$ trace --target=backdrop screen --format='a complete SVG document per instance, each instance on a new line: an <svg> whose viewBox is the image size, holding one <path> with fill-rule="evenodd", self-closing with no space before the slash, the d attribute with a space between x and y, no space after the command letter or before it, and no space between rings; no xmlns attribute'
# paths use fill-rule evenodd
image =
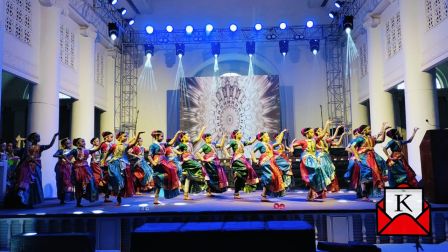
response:
<svg viewBox="0 0 448 252"><path fill-rule="evenodd" d="M198 77L186 78L186 84L185 88L181 89L180 102L180 128L191 133L195 136L202 126L207 126L206 132L211 133L215 141L224 134L228 137L233 130L238 129L242 131L245 139L254 138L257 133L261 131L265 131L269 133L276 133L280 130L280 111L279 78L277 75L263 75L250 77L246 76L210 77Z"/></svg>

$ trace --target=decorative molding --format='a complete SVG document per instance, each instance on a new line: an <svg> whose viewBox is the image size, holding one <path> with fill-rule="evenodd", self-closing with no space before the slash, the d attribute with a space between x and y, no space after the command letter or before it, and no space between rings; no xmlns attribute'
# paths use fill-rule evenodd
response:
<svg viewBox="0 0 448 252"><path fill-rule="evenodd" d="M80 35L84 37L92 38L92 39L96 40L96 39L98 35L97 31L94 27L90 26L86 27L81 27L80 30Z"/></svg>
<svg viewBox="0 0 448 252"><path fill-rule="evenodd" d="M72 7L71 10L74 11L81 17L89 24L95 27L99 35L103 37L109 37L108 34L108 30L107 25L97 14L94 10L93 7L83 0L69 0L69 5Z"/></svg>
<svg viewBox="0 0 448 252"><path fill-rule="evenodd" d="M39 0L40 4L43 6L48 7L52 7L54 4L55 6L56 0Z"/></svg>
<svg viewBox="0 0 448 252"><path fill-rule="evenodd" d="M370 28L377 28L380 23L381 23L381 19L379 15L373 14L369 14L365 17L364 21L363 26L366 30Z"/></svg>

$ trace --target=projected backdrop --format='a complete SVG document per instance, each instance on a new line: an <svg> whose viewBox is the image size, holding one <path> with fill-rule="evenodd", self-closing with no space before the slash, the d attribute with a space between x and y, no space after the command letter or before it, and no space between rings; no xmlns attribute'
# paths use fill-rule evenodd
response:
<svg viewBox="0 0 448 252"><path fill-rule="evenodd" d="M225 133L227 137L235 129L241 129L246 139L250 137L253 138L260 131L266 131L270 133L274 133L280 130L280 112L279 79L277 75L273 76L262 75L250 77L244 76L236 76L213 78L215 77L200 77L186 78L186 87L182 92L180 96L180 125L181 129L196 134L203 125L207 126L207 132L211 133L215 141Z"/></svg>

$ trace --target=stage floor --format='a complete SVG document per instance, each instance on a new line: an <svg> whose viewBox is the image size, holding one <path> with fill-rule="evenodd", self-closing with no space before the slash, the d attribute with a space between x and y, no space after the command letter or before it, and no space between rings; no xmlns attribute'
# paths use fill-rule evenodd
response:
<svg viewBox="0 0 448 252"><path fill-rule="evenodd" d="M354 191L341 190L340 192L328 194L328 198L312 202L306 201L307 191L303 190L299 190L288 192L286 196L281 198L270 198L270 202L261 202L260 198L261 191L257 191L249 194L241 193L242 200L233 200L233 191L230 190L222 194L216 194L212 197L206 197L205 193L191 195L192 200L184 201L182 195L170 200L161 198L162 205L153 205L154 196L152 193L135 196L131 198L124 198L121 206L116 206L115 197L110 198L115 202L109 203L103 203L103 196L99 201L91 203L83 200L83 207L77 208L74 201L68 202L64 205L59 205L58 200L54 199L48 200L32 209L4 209L0 210L0 218L16 218L45 216L88 215L146 215L168 213L176 214L183 213L250 212L259 211L263 212L270 211L286 211L319 213L352 212L373 212L380 198L374 198L369 201L364 201L357 199ZM433 204L432 207L441 210L448 210L448 204ZM285 209L274 209L274 203L284 203Z"/></svg>

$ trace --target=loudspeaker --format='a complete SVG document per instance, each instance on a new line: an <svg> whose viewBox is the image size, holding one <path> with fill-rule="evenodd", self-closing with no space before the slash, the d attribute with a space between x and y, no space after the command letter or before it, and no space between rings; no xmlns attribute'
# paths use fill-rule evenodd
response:
<svg viewBox="0 0 448 252"><path fill-rule="evenodd" d="M26 233L19 235L13 236L11 240L11 252L26 252L30 251L37 252L58 252L62 251L67 252L95 252L95 240L94 236L88 233L62 233L44 234Z"/></svg>
<svg viewBox="0 0 448 252"><path fill-rule="evenodd" d="M447 146L448 140L448 130L427 130L420 146L420 150L421 164L424 188L424 195L427 200L432 203L448 203L448 160L448 150Z"/></svg>
<svg viewBox="0 0 448 252"><path fill-rule="evenodd" d="M319 241L317 247L318 249L322 251L337 252L356 252L360 251L367 252L379 252L382 250L381 249L374 245L365 243L349 242L348 244L341 243L323 242Z"/></svg>
<svg viewBox="0 0 448 252"><path fill-rule="evenodd" d="M240 222L200 222L178 223L148 223L136 229L131 236L131 251L135 252L142 251L148 251L148 246L151 250L176 251L193 250L198 248L202 248L212 251L266 251L267 248L273 248L273 251L283 248L283 242L288 241L292 241L300 247L300 251L312 252L316 251L314 227L303 221L242 221Z"/></svg>

